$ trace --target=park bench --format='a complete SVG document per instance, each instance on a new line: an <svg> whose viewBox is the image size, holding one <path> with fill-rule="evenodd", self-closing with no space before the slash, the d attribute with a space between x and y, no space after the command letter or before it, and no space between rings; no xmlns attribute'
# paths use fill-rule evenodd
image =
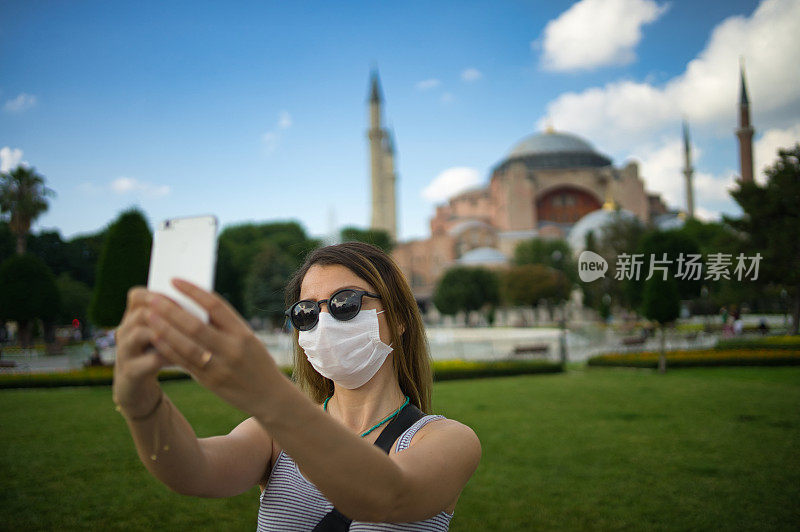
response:
<svg viewBox="0 0 800 532"><path fill-rule="evenodd" d="M640 336L633 337L626 337L621 339L622 346L636 346L644 344L646 341L646 337Z"/></svg>
<svg viewBox="0 0 800 532"><path fill-rule="evenodd" d="M531 345L527 345L515 346L513 350L513 355L534 354L542 354L546 355L549 351L549 345L545 344L533 344Z"/></svg>
<svg viewBox="0 0 800 532"><path fill-rule="evenodd" d="M0 360L0 368L12 368L17 366L17 365L16 361L10 360Z"/></svg>

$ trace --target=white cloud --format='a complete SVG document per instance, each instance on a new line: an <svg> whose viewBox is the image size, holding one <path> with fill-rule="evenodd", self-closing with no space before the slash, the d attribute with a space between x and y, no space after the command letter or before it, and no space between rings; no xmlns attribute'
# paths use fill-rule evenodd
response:
<svg viewBox="0 0 800 532"><path fill-rule="evenodd" d="M734 204L729 193L738 187L735 181L737 175L732 171L727 171L720 175L713 175L709 173L695 171L693 178L694 199L695 209L697 212L699 204L707 207L702 211L713 219L720 219L720 211L711 209L710 206L729 206ZM685 209L685 200L681 206Z"/></svg>
<svg viewBox="0 0 800 532"><path fill-rule="evenodd" d="M684 178L682 173L683 167L683 148L681 139L676 138L665 142L659 147L643 151L640 157L640 172L645 182L648 190L660 193L665 202L670 206L685 209L685 195Z"/></svg>
<svg viewBox="0 0 800 532"><path fill-rule="evenodd" d="M276 149L278 140L278 133L269 131L263 134L262 137L262 142L267 152L267 153L271 153Z"/></svg>
<svg viewBox="0 0 800 532"><path fill-rule="evenodd" d="M170 191L170 187L166 185L157 185L140 181L134 178L124 177L120 177L111 182L109 188L114 192L121 195L132 193L138 193L144 196L151 197L162 197L168 195ZM90 183L83 184L85 190L89 190L85 187L92 187Z"/></svg>
<svg viewBox="0 0 800 532"><path fill-rule="evenodd" d="M285 110L279 111L278 119L274 127L261 135L261 140L267 154L274 152L277 147L281 137L281 132L290 128L293 124L292 118L289 112Z"/></svg>
<svg viewBox="0 0 800 532"><path fill-rule="evenodd" d="M467 68L461 72L461 77L462 81L469 82L477 81L483 77L482 73L478 69L474 68Z"/></svg>
<svg viewBox="0 0 800 532"><path fill-rule="evenodd" d="M417 82L415 85L416 90L425 91L430 90L438 87L441 85L441 81L438 79L428 79Z"/></svg>
<svg viewBox="0 0 800 532"><path fill-rule="evenodd" d="M800 20L800 3L796 0L765 0L749 18L738 16L730 17L715 27L704 50L688 64L684 72L659 87L649 82L617 81L577 93L565 93L548 105L546 116L538 122L542 128L549 117L559 129L577 133L593 139L604 139L604 148L615 150L629 149L648 137L654 138L677 128L682 114L693 124L720 135L730 135L739 94L739 58L745 56L751 109L763 117L762 127L771 127L769 120L779 121L800 114L800 93L797 89L797 65L800 61L800 32L796 31L796 20Z"/></svg>
<svg viewBox="0 0 800 532"><path fill-rule="evenodd" d="M446 92L441 95L440 100L443 104L448 104L454 101L454 97L452 93L448 92Z"/></svg>
<svg viewBox="0 0 800 532"><path fill-rule="evenodd" d="M718 221L721 219L720 212L707 209L700 206L695 206L695 217L705 222Z"/></svg>
<svg viewBox="0 0 800 532"><path fill-rule="evenodd" d="M684 165L683 142L681 138L675 137L663 141L659 146L643 150L640 158L640 175L644 180L648 191L659 193L670 208L677 208L685 211L687 207L685 177L683 173ZM719 218L719 211L712 210L708 206L729 204L729 191L735 187L734 172L728 172L718 176L695 170L692 183L695 209L696 213L701 212L699 216L708 220ZM695 168L702 155L702 151L692 144L692 164ZM701 211L699 205L706 206Z"/></svg>
<svg viewBox="0 0 800 532"><path fill-rule="evenodd" d="M17 97L6 101L3 107L6 112L22 112L35 106L37 100L36 96L24 93L20 93Z"/></svg>
<svg viewBox="0 0 800 532"><path fill-rule="evenodd" d="M482 184L481 176L477 169L465 167L454 167L443 171L422 191L422 197L427 200L433 202L441 202L445 201L454 195L476 186Z"/></svg>
<svg viewBox="0 0 800 532"><path fill-rule="evenodd" d="M103 188L98 186L91 182L81 182L76 188L82 193L86 195L96 196L104 192Z"/></svg>
<svg viewBox="0 0 800 532"><path fill-rule="evenodd" d="M22 160L23 154L23 150L16 148L11 148L7 146L0 148L0 172L8 172L14 169L18 166L28 166L27 162Z"/></svg>
<svg viewBox="0 0 800 532"><path fill-rule="evenodd" d="M546 25L542 42L543 54L541 60L542 65L546 70L561 71L571 71L595 68L608 65L622 65L630 63L635 59L634 49L642 39L642 26L654 22L667 10L668 5L658 5L654 0L581 0ZM534 41L531 47L538 48L540 42Z"/></svg>
<svg viewBox="0 0 800 532"><path fill-rule="evenodd" d="M772 166L778 157L778 149L788 149L800 142L800 121L794 125L785 129L773 129L766 131L754 145L754 171L756 181L763 183L765 179L763 172L766 167Z"/></svg>
<svg viewBox="0 0 800 532"><path fill-rule="evenodd" d="M279 113L278 126L279 129L287 129L291 127L293 123L291 116L289 112L284 110Z"/></svg>

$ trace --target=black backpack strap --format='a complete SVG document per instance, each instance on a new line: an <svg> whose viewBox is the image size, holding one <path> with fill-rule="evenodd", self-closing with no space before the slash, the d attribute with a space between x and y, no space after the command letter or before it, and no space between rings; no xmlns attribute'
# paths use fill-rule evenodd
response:
<svg viewBox="0 0 800 532"><path fill-rule="evenodd" d="M349 530L352 520L342 514L334 507L334 508L321 519L314 528L312 532L343 532Z"/></svg>
<svg viewBox="0 0 800 532"><path fill-rule="evenodd" d="M425 416L415 405L408 403L400 412L382 431L374 443L378 447L388 454L392 445L402 433L412 426L418 420Z"/></svg>
<svg viewBox="0 0 800 532"><path fill-rule="evenodd" d="M400 412L381 432L374 444L388 454L392 445L400 435L413 425L417 421L426 415L415 406L409 402ZM345 516L334 507L314 528L312 532L341 532L349 530L352 520Z"/></svg>

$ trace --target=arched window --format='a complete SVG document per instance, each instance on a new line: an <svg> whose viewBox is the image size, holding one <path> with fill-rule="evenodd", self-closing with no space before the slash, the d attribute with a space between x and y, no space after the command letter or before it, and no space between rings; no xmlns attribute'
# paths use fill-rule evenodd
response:
<svg viewBox="0 0 800 532"><path fill-rule="evenodd" d="M602 203L590 193L577 187L563 186L547 191L536 200L538 222L547 221L570 224L576 222L586 214L600 208Z"/></svg>

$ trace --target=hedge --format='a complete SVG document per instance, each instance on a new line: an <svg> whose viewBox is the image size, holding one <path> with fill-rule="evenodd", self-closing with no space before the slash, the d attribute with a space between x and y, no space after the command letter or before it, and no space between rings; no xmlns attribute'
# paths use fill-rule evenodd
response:
<svg viewBox="0 0 800 532"><path fill-rule="evenodd" d="M719 340L716 346L717 350L728 349L784 349L800 351L800 336L767 336L759 338L743 338L723 339Z"/></svg>
<svg viewBox="0 0 800 532"><path fill-rule="evenodd" d="M783 348L754 349L718 349L684 350L671 351L666 353L667 368L694 367L739 366L773 366L800 365L800 350L791 350ZM587 360L587 366L634 367L639 368L657 368L659 352L655 351L632 353L612 353L595 356Z"/></svg>
<svg viewBox="0 0 800 532"><path fill-rule="evenodd" d="M544 373L555 373L562 372L563 368L560 363L537 360L468 361L456 360L449 361L433 361L433 381L439 381L514 375Z"/></svg>
<svg viewBox="0 0 800 532"><path fill-rule="evenodd" d="M563 371L561 365L555 362L539 361L454 361L434 361L432 365L434 381L542 373L553 373ZM73 386L111 385L113 378L113 366L88 368L58 373L50 373L0 374L0 389L17 388L43 388ZM159 381L189 379L191 375L179 370L163 370L158 375ZM281 369L289 378L292 373L291 367L282 367Z"/></svg>
<svg viewBox="0 0 800 532"><path fill-rule="evenodd" d="M50 373L26 373L4 374L0 375L0 389L13 388L44 388L74 386L111 385L113 378L113 366L94 367L66 372ZM186 379L190 378L189 374L176 370L166 370L159 373L158 378L161 381Z"/></svg>

